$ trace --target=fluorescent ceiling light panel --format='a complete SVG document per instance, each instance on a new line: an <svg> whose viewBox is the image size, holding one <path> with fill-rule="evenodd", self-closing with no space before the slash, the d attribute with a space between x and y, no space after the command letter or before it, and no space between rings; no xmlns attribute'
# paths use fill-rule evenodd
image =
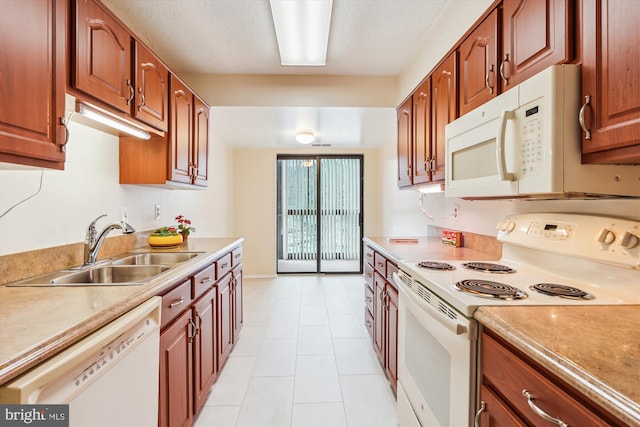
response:
<svg viewBox="0 0 640 427"><path fill-rule="evenodd" d="M333 0L270 0L271 10L273 18L282 66L325 66L332 7Z"/></svg>

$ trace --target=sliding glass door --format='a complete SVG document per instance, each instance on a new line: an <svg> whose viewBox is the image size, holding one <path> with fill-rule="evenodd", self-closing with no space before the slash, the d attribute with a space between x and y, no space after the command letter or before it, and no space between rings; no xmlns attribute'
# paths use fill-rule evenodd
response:
<svg viewBox="0 0 640 427"><path fill-rule="evenodd" d="M277 233L278 273L314 273L361 272L362 232L362 156L278 156Z"/></svg>

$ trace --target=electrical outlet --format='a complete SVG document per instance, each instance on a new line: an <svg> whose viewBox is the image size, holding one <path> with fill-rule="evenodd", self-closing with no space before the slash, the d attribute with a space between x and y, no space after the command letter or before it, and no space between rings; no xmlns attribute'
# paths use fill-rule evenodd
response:
<svg viewBox="0 0 640 427"><path fill-rule="evenodd" d="M460 207L457 203L453 205L452 216L454 220L458 220L460 216Z"/></svg>
<svg viewBox="0 0 640 427"><path fill-rule="evenodd" d="M160 218L161 212L160 208L160 204L154 204L154 216L155 220L159 220Z"/></svg>

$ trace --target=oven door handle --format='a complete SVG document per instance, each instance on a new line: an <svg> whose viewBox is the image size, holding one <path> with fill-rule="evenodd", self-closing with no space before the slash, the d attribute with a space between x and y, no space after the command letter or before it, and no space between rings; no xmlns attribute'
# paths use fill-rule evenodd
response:
<svg viewBox="0 0 640 427"><path fill-rule="evenodd" d="M457 335L467 334L469 331L466 325L460 324L443 312L438 310L426 301L419 305L425 308L425 313L427 314L449 330ZM420 297L409 293L405 288L406 285L399 279L396 273L393 273L393 278L400 292L407 298L414 301L420 300Z"/></svg>

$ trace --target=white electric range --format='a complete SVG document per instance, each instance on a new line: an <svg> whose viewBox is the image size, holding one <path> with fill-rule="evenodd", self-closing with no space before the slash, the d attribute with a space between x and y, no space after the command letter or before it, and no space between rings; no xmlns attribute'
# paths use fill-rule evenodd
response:
<svg viewBox="0 0 640 427"><path fill-rule="evenodd" d="M401 425L460 426L472 425L477 406L477 349L478 325L472 314L480 306L554 305L640 305L640 220L575 214L539 213L509 216L498 224L498 238L503 244L503 254L500 260L474 261L453 261L431 260L400 261L396 280L399 291L398 419Z"/></svg>

